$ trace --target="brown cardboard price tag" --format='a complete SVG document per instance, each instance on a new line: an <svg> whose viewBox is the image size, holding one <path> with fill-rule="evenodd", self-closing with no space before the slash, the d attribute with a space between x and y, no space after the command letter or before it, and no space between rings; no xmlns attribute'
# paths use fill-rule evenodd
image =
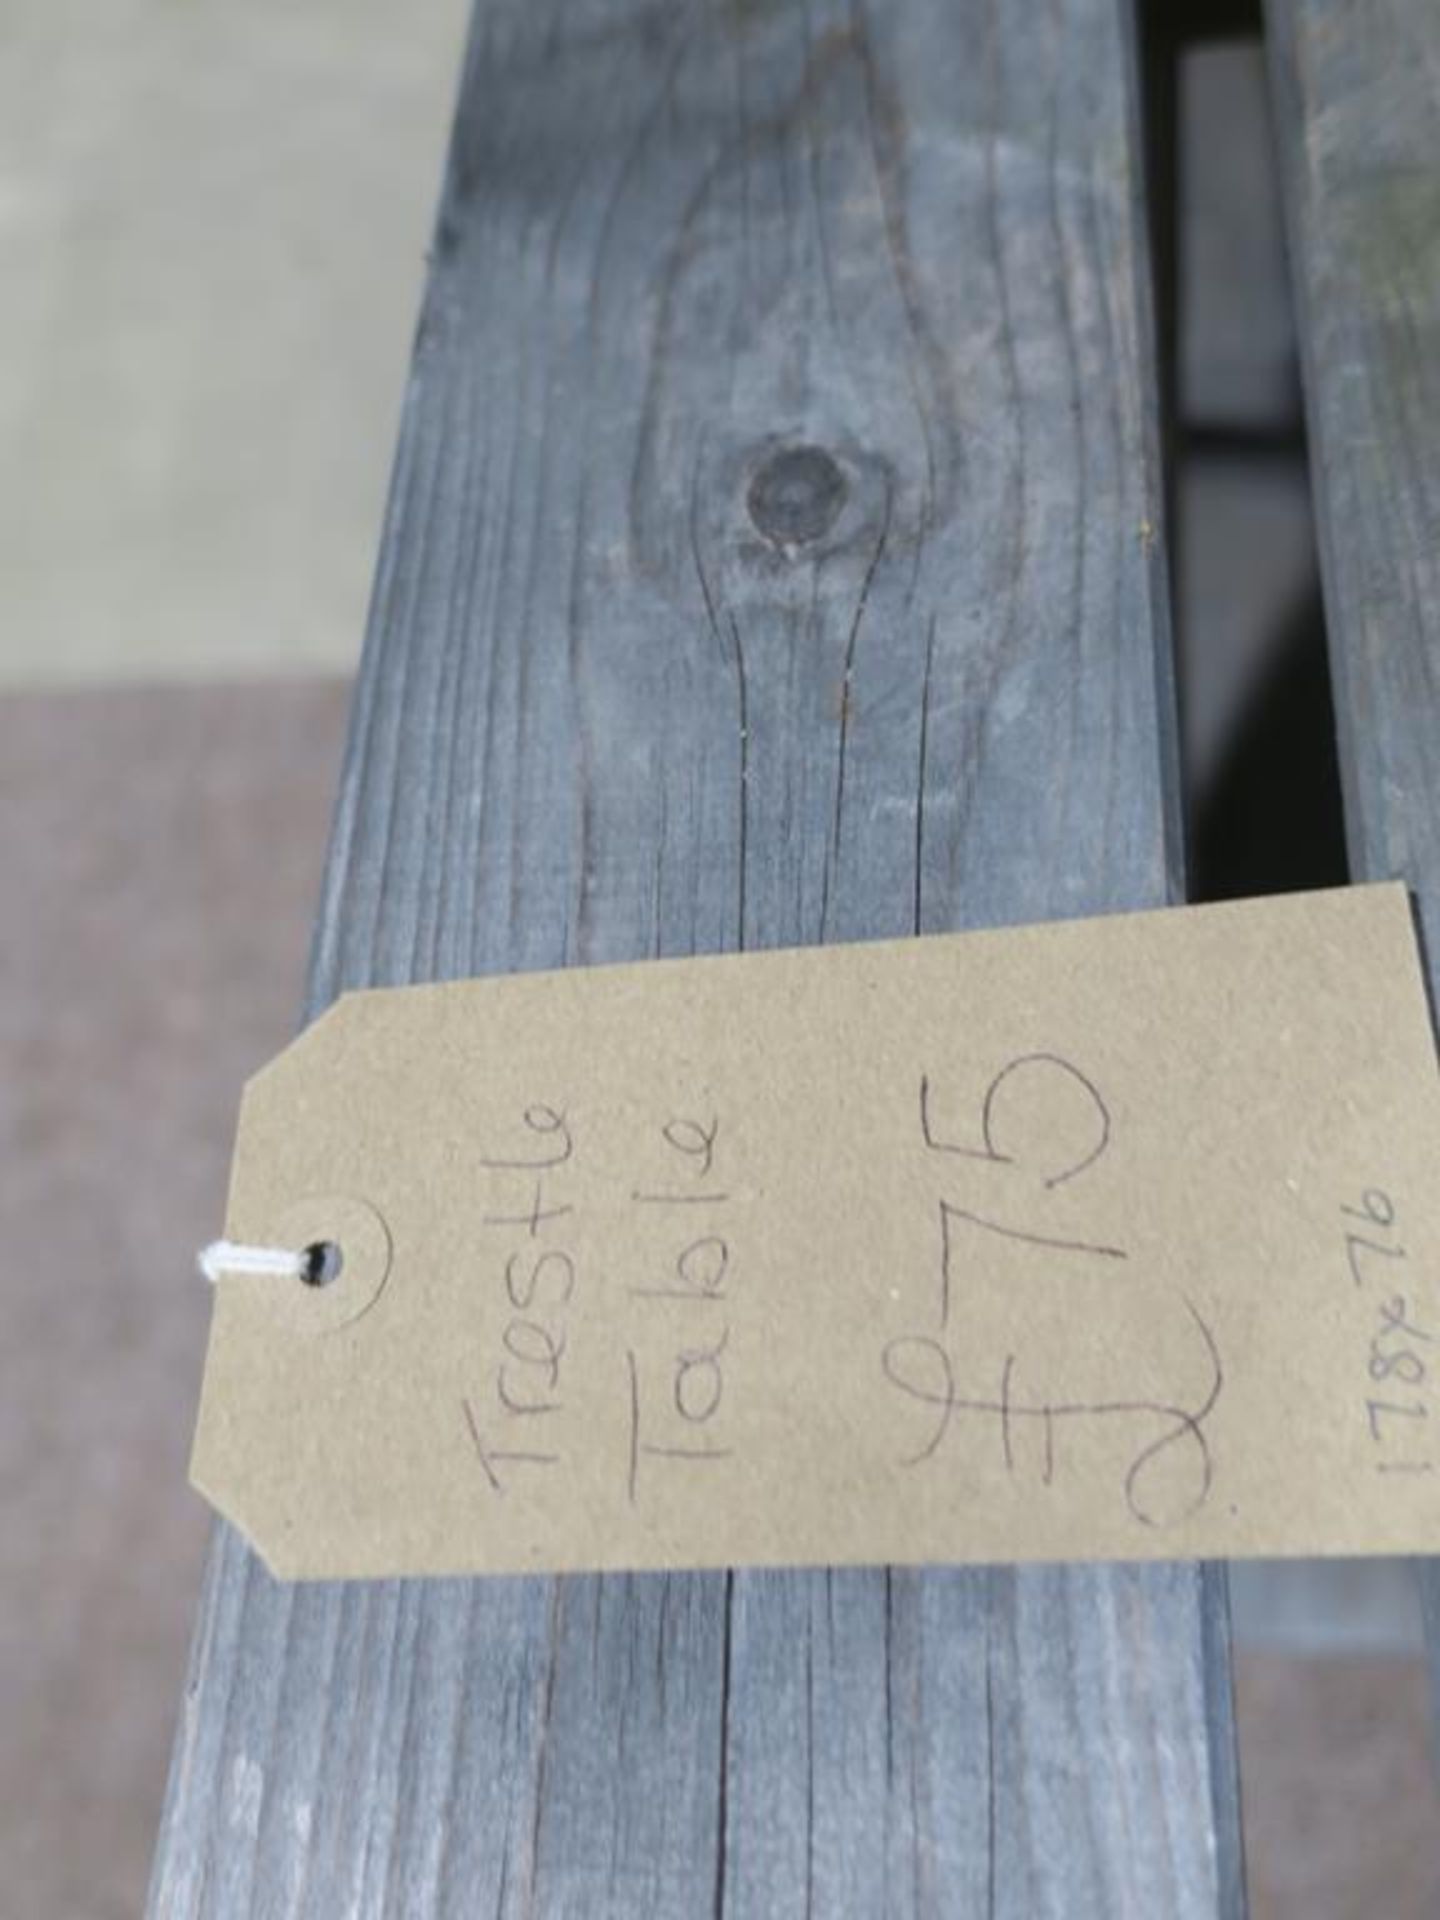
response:
<svg viewBox="0 0 1440 1920"><path fill-rule="evenodd" d="M1406 895L1386 886L990 933L491 979L348 995L251 1082L242 1107L226 1233L253 1245L339 1248L331 1283L237 1275L220 1281L192 1465L194 1481L282 1576L1440 1550L1440 1083Z"/></svg>

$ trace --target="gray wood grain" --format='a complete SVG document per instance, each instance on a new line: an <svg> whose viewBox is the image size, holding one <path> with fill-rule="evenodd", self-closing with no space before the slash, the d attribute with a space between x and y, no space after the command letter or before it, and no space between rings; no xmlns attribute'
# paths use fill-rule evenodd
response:
<svg viewBox="0 0 1440 1920"><path fill-rule="evenodd" d="M1275 121L1304 368L1316 508L1351 873L1357 879L1402 878L1414 890L1434 1005L1440 1002L1440 497L1440 12L1433 0L1268 0ZM1428 1621L1436 1712L1440 1718L1440 1563L1417 1564Z"/></svg>
<svg viewBox="0 0 1440 1920"><path fill-rule="evenodd" d="M1128 16L1120 0L686 5L625 0L490 0L478 10L418 338L314 957L310 1012L345 986L1004 922L1161 903L1177 886L1169 657ZM156 1915L804 1915L1208 1916L1241 1911L1223 1578L1198 1567L652 1576L279 1588L222 1525L206 1577L151 1895Z"/></svg>

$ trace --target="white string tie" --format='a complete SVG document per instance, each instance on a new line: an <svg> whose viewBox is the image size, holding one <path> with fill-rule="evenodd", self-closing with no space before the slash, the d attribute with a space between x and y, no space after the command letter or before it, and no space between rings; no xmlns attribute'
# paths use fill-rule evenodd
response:
<svg viewBox="0 0 1440 1920"><path fill-rule="evenodd" d="M294 1280L306 1278L309 1259L307 1252L281 1248L249 1245L220 1240L203 1248L198 1255L199 1269L204 1278L213 1284L228 1276L269 1277Z"/></svg>

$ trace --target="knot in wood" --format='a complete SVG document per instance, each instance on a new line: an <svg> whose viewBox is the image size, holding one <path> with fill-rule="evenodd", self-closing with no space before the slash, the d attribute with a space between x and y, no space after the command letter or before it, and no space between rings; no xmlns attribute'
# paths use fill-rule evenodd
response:
<svg viewBox="0 0 1440 1920"><path fill-rule="evenodd" d="M747 506L754 525L765 539L782 548L794 548L818 541L829 531L841 509L847 492L845 477L835 459L821 447L802 445L780 450L769 457L754 474L747 492Z"/></svg>

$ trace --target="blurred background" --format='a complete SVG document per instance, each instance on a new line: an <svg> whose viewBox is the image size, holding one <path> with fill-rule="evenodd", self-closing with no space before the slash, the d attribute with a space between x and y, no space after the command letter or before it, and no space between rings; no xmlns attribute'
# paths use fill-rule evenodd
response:
<svg viewBox="0 0 1440 1920"><path fill-rule="evenodd" d="M0 1196L8 1321L0 1361L0 1872L12 1920L105 1920L141 1910L209 1521L184 1476L209 1306L191 1253L218 1230L240 1080L293 1031L466 13L462 0L3 0L0 24L0 890ZM1295 346L1258 44L1225 37L1191 45L1180 64L1176 216L1161 223L1181 269L1174 327L1177 562L1194 890L1203 897L1344 879ZM1403 1567L1345 1564L1236 1570L1237 1675L1252 1898L1257 1920L1409 1919L1440 1912L1440 1849L1417 1606Z"/></svg>

